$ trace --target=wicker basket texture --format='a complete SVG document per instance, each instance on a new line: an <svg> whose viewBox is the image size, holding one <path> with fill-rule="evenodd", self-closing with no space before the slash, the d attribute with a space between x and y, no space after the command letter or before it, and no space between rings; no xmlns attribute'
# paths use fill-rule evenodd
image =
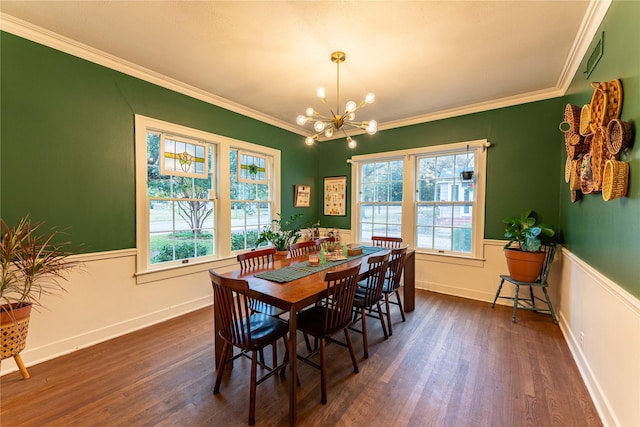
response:
<svg viewBox="0 0 640 427"><path fill-rule="evenodd" d="M2 354L1 359L12 357L20 353L25 348L29 322L30 318L28 316L27 318L18 320L15 322L4 323L0 329L0 335L2 339Z"/></svg>
<svg viewBox="0 0 640 427"><path fill-rule="evenodd" d="M606 131L606 142L608 151L614 156L625 149L630 145L633 138L633 123L621 121L618 119L614 119L609 122Z"/></svg>
<svg viewBox="0 0 640 427"><path fill-rule="evenodd" d="M572 160L570 179L569 183L570 187L570 190L574 191L577 190L581 190L580 176L581 164L582 160L580 158L576 160Z"/></svg>
<svg viewBox="0 0 640 427"><path fill-rule="evenodd" d="M590 128L591 122L591 113L590 104L587 104L582 107L580 115L580 119L579 132L581 135L586 136L592 133L591 126Z"/></svg>
<svg viewBox="0 0 640 427"><path fill-rule="evenodd" d="M591 162L594 186L594 190L598 191L601 189L602 181L602 176L605 162L609 159L613 157L607 149L605 139L604 130L601 128L597 128L592 140L590 154L591 152Z"/></svg>
<svg viewBox="0 0 640 427"><path fill-rule="evenodd" d="M620 79L616 79L606 83L607 99L607 104L604 118L602 126L606 127L611 120L620 118L623 101L623 92Z"/></svg>
<svg viewBox="0 0 640 427"><path fill-rule="evenodd" d="M572 104L567 104L565 108L564 121L560 125L560 130L565 133L565 141L569 141L574 135L580 135L579 131L580 125L580 107Z"/></svg>
<svg viewBox="0 0 640 427"><path fill-rule="evenodd" d="M567 156L565 164L565 182L568 183L570 182L571 174L572 160L573 159L568 156Z"/></svg>
<svg viewBox="0 0 640 427"><path fill-rule="evenodd" d="M602 194L604 200L609 201L613 199L626 196L628 188L629 169L629 165L628 163L610 159L606 162L603 173Z"/></svg>
<svg viewBox="0 0 640 427"><path fill-rule="evenodd" d="M594 82L592 85L594 89L590 106L590 127L592 132L595 133L597 128L602 125L607 107L607 92L606 94L607 83Z"/></svg>

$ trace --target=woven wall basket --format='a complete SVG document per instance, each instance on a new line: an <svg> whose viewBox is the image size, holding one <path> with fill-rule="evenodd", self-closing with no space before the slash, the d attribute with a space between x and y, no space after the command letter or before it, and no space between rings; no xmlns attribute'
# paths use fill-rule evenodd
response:
<svg viewBox="0 0 640 427"><path fill-rule="evenodd" d="M591 161L591 154L587 152L582 158L580 166L580 189L583 194L590 194L595 191L593 181L593 177Z"/></svg>
<svg viewBox="0 0 640 427"><path fill-rule="evenodd" d="M586 136L592 133L591 126L590 128L591 122L591 113L590 104L587 104L582 107L580 115L579 133L584 136Z"/></svg>
<svg viewBox="0 0 640 427"><path fill-rule="evenodd" d="M580 107L571 104L567 104L565 108L564 121L560 125L560 130L565 133L565 142L575 145L580 142L580 135L579 130L580 124ZM573 138L576 134L579 138Z"/></svg>
<svg viewBox="0 0 640 427"><path fill-rule="evenodd" d="M592 168L594 191L601 191L602 178L605 162L612 157L606 147L605 137L603 128L597 128L592 139L590 154L591 152L591 166Z"/></svg>
<svg viewBox="0 0 640 427"><path fill-rule="evenodd" d="M618 119L613 119L608 123L606 131L606 142L608 151L613 155L617 155L621 151L627 148L630 144L633 138L633 123L621 121Z"/></svg>
<svg viewBox="0 0 640 427"><path fill-rule="evenodd" d="M569 185L570 185L570 190L574 191L581 190L580 176L581 162L581 158L576 160L572 160Z"/></svg>
<svg viewBox="0 0 640 427"><path fill-rule="evenodd" d="M607 108L607 82L594 82L592 85L594 89L590 106L590 130L595 133L598 127L602 126Z"/></svg>
<svg viewBox="0 0 640 427"><path fill-rule="evenodd" d="M603 176L602 191L602 196L605 201L609 201L613 199L626 196L628 188L629 168L628 163L610 159L605 164Z"/></svg>

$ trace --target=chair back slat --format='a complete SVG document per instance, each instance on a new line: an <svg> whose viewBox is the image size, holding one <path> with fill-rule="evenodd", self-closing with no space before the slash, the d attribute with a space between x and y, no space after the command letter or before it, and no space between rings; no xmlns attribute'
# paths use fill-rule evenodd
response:
<svg viewBox="0 0 640 427"><path fill-rule="evenodd" d="M387 271L390 253L388 250L380 255L368 257L368 274L364 288L361 283L360 289L364 290L364 306L371 306L377 303L381 299L385 276Z"/></svg>
<svg viewBox="0 0 640 427"><path fill-rule="evenodd" d="M276 252L276 248L267 248L265 249L255 250L237 255L237 260L240 264L241 269L245 269L257 266L274 262L274 257Z"/></svg>
<svg viewBox="0 0 640 427"><path fill-rule="evenodd" d="M214 293L214 304L217 305L220 315L222 326L219 334L235 346L244 349L252 347L252 342L250 333L251 327L250 321L251 317L251 311L249 307L249 300L247 293L249 286L246 280L235 279L222 276L210 269L209 271Z"/></svg>
<svg viewBox="0 0 640 427"><path fill-rule="evenodd" d="M357 285L357 279L360 268L360 262L356 265L347 269L334 272L328 272L325 277L327 287L322 304L325 308L324 335L329 336L347 327L351 322L352 306Z"/></svg>
<svg viewBox="0 0 640 427"><path fill-rule="evenodd" d="M392 248L398 248L402 245L402 241L403 241L401 237L377 236L372 236L372 240L373 246L379 247Z"/></svg>
<svg viewBox="0 0 640 427"><path fill-rule="evenodd" d="M546 252L545 258L542 270L540 275L539 282L542 284L546 284L551 265L554 258L555 252L557 247L553 244L542 246L542 250Z"/></svg>
<svg viewBox="0 0 640 427"><path fill-rule="evenodd" d="M292 257L302 256L317 251L316 246L316 241L311 240L308 241L296 243L289 245L289 252Z"/></svg>
<svg viewBox="0 0 640 427"><path fill-rule="evenodd" d="M400 287L400 282L403 271L407 253L408 245L403 246L403 247L392 249L390 254L389 263L386 280L387 286L386 291L392 292L396 290Z"/></svg>

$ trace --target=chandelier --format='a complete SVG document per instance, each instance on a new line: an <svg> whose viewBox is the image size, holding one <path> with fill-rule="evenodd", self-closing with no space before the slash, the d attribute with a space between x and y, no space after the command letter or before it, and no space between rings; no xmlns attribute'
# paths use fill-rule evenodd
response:
<svg viewBox="0 0 640 427"><path fill-rule="evenodd" d="M349 148L355 148L357 144L348 134L345 127L350 127L364 130L370 135L377 133L377 122L374 120L355 122L355 112L367 104L372 104L375 100L375 95L369 92L362 101L357 104L353 101L348 101L345 106L344 114L340 114L339 65L346 60L346 53L339 51L331 53L331 61L337 64L337 98L335 111L331 109L326 97L324 88L320 86L317 90L317 95L328 108L331 115L330 117L322 115L310 107L306 109L306 115L298 115L296 121L301 126L307 123L312 123L316 134L306 137L305 143L310 146L322 135L328 138L332 137L335 131L342 131L346 138Z"/></svg>

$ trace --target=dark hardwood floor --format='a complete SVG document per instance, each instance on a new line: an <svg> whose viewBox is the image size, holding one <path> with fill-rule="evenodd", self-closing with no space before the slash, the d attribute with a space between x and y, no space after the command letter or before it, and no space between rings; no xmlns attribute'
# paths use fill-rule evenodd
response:
<svg viewBox="0 0 640 427"><path fill-rule="evenodd" d="M602 425L560 331L548 315L518 311L518 324L511 324L511 309L502 306L492 310L490 304L417 290L415 309L402 324L396 311L392 337L384 342L379 322L369 321L369 360L362 359L362 336L352 333L361 373L353 374L347 350L339 345L328 345L328 404L320 404L319 371L299 363L301 385L298 389L299 425L306 426L388 425L393 426L597 426ZM248 406L249 360L241 359L225 374L220 395L212 396L214 379L213 312L208 308L163 323L29 368L31 379L24 381L18 372L2 376L0 392L0 425L9 426L240 426L247 424ZM279 426L288 424L288 379L275 376L257 387L256 426ZM300 352L304 351L303 339L298 339Z"/></svg>

